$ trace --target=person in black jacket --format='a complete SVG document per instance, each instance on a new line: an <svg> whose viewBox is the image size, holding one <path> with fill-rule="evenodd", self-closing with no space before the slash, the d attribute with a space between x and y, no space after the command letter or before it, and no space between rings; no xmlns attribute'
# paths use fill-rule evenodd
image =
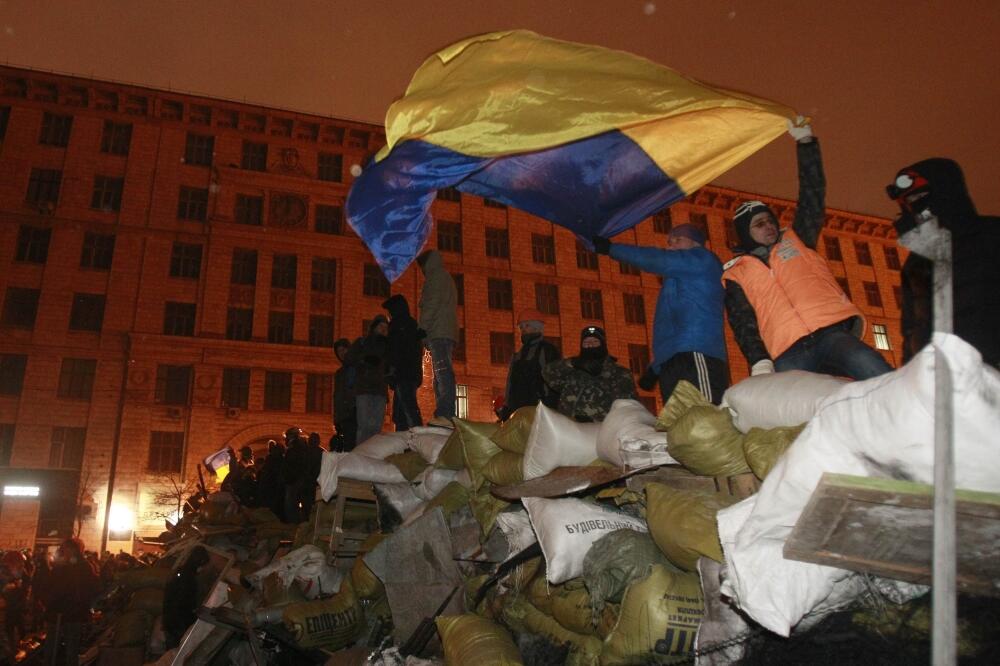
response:
<svg viewBox="0 0 1000 666"><path fill-rule="evenodd" d="M388 319L382 315L376 315L369 327L367 334L353 343L345 356L345 362L354 365L356 370L354 387L358 425L357 432L357 442L362 443L372 436L380 432L383 424L387 400L386 361L388 350Z"/></svg>
<svg viewBox="0 0 1000 666"><path fill-rule="evenodd" d="M936 217L940 226L951 231L952 249L953 332L974 346L982 355L985 362L995 367L1000 367L1000 247L1000 218L979 215L969 195L961 168L952 159L930 158L901 169L887 189L889 196L899 204L901 213L895 224L899 236L903 236L931 216ZM907 361L930 341L933 328L933 265L931 260L911 252L902 267L902 331L904 340L903 359Z"/></svg>
<svg viewBox="0 0 1000 666"><path fill-rule="evenodd" d="M46 585L40 590L46 613L46 637L44 647L44 664L79 664L79 651L84 625L91 620L91 606L100 592L100 578L86 558L83 542L76 538L67 538L58 548L53 568Z"/></svg>
<svg viewBox="0 0 1000 666"><path fill-rule="evenodd" d="M421 340L424 336L419 328L416 320L411 316L408 303L403 295L395 294L384 301L381 306L389 312L390 318L388 327L387 380L393 391L392 417L397 431L406 431L412 427L422 425L422 419L417 399L417 390L422 382L423 348Z"/></svg>
<svg viewBox="0 0 1000 666"><path fill-rule="evenodd" d="M354 387L356 371L354 365L346 363L345 358L351 344L347 338L341 338L334 342L334 352L341 365L334 375L333 418L338 443L338 450L349 451L353 449L356 442L357 422Z"/></svg>
<svg viewBox="0 0 1000 666"><path fill-rule="evenodd" d="M284 521L284 493L281 478L281 472L283 465L285 450L284 446L274 440L268 440L268 453L260 467L257 478L257 490L258 506L270 509L278 519Z"/></svg>
<svg viewBox="0 0 1000 666"><path fill-rule="evenodd" d="M162 614L167 650L177 647L187 630L197 620L196 613L202 602L199 594L198 579L199 569L210 561L210 557L204 546L196 545L191 550L186 560L168 580L164 588Z"/></svg>
<svg viewBox="0 0 1000 666"><path fill-rule="evenodd" d="M281 478L284 489L284 520L288 523L299 523L306 519L309 514L303 514L302 498L306 491L305 487L309 484L307 477L308 458L306 441L300 428L294 426L285 431L286 451L281 471Z"/></svg>
<svg viewBox="0 0 1000 666"><path fill-rule="evenodd" d="M541 402L552 409L558 405L558 393L551 389L542 378L542 371L546 365L561 358L559 350L552 344L544 339L544 327L543 316L538 310L525 310L519 314L517 324L521 337L522 347L511 357L503 403L497 414L501 421L506 421L519 407L536 405Z"/></svg>
<svg viewBox="0 0 1000 666"><path fill-rule="evenodd" d="M317 481L321 470L323 449L319 433L313 432L309 435L305 451L305 457L306 463L300 488L301 513L306 519L310 515L315 499Z"/></svg>

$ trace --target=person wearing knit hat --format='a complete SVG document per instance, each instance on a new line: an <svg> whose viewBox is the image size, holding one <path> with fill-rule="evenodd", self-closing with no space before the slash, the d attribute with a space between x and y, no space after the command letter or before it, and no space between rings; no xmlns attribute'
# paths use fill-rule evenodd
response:
<svg viewBox="0 0 1000 666"><path fill-rule="evenodd" d="M686 380L696 386L709 401L718 405L729 382L729 370L724 335L722 265L718 258L705 247L706 234L696 225L685 223L673 227L668 234L667 248L645 247L617 243L598 237L593 239L595 250L621 262L660 276L662 282L656 305L653 327L653 360L640 381L640 387L650 391L658 382L662 398L666 402L680 380ZM644 304L641 310L631 313L631 323L645 324Z"/></svg>
<svg viewBox="0 0 1000 666"><path fill-rule="evenodd" d="M332 409L333 422L338 436L338 445L341 451L351 451L356 444L357 422L354 387L355 379L355 367L344 360L351 343L347 338L340 338L334 342L334 353L341 365L339 369L334 373L334 392Z"/></svg>
<svg viewBox="0 0 1000 666"><path fill-rule="evenodd" d="M860 340L865 328L865 318L840 287L825 261L814 249L825 222L825 182L819 145L804 119L800 116L794 123L789 120L789 133L797 142L799 181L799 199L791 228L781 228L773 210L762 201L745 201L736 210L732 221L739 241L738 255L722 268L726 310L736 341L751 367L751 375L796 369L814 372L828 372L857 379L866 379L890 371L891 367L880 354Z"/></svg>
<svg viewBox="0 0 1000 666"><path fill-rule="evenodd" d="M542 378L542 370L547 364L560 359L561 354L558 348L544 338L544 316L539 310L529 309L520 312L517 319L517 326L520 332L521 348L513 354L509 366L503 404L497 416L504 421L520 407L537 405L540 401L550 407L555 407L558 396L547 386Z"/></svg>
<svg viewBox="0 0 1000 666"><path fill-rule="evenodd" d="M594 325L584 327L581 332L581 347L579 355L550 363L541 371L543 378L550 388L559 394L557 408L560 413L582 422L602 421L616 399L635 399L637 395L631 371L617 364L614 356L609 355L606 334L603 328Z"/></svg>
<svg viewBox="0 0 1000 666"><path fill-rule="evenodd" d="M360 444L381 431L387 404L388 388L386 379L388 344L388 319L379 313L371 322L366 335L356 340L344 355L344 362L354 368L354 385L357 426L356 440Z"/></svg>

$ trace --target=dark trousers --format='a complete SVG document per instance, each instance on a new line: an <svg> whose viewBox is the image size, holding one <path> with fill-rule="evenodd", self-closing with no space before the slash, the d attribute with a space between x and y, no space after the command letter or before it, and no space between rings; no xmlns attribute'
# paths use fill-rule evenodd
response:
<svg viewBox="0 0 1000 666"><path fill-rule="evenodd" d="M356 444L357 428L358 424L356 418L352 417L351 418L338 420L335 424L337 434L341 436L340 445L340 451L352 451Z"/></svg>
<svg viewBox="0 0 1000 666"><path fill-rule="evenodd" d="M396 431L406 431L413 427L423 425L420 409L417 400L417 384L410 382L397 382L393 393L392 416Z"/></svg>
<svg viewBox="0 0 1000 666"><path fill-rule="evenodd" d="M666 403L679 381L686 380L695 386L713 404L718 405L730 382L730 375L728 365L726 361L697 352L681 352L673 356L660 367L659 382L662 398Z"/></svg>

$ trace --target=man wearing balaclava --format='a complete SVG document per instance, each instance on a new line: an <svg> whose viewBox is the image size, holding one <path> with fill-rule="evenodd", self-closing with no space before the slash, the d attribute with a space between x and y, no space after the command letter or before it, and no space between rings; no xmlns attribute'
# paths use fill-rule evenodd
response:
<svg viewBox="0 0 1000 666"><path fill-rule="evenodd" d="M768 205L760 201L746 201L736 209L733 222L740 241L739 254L724 266L725 305L736 340L754 375L796 369L866 379L890 371L891 367L880 354L860 340L865 330L865 318L839 286L825 261L815 250L825 219L825 183L819 146L810 128L800 116L796 124L789 122L789 133L797 142L799 197L792 228L780 228L777 218Z"/></svg>
<svg viewBox="0 0 1000 666"><path fill-rule="evenodd" d="M579 355L548 364L542 371L542 376L551 389L559 393L558 411L580 422L603 421L615 400L637 397L634 381L630 370L617 364L614 356L609 355L604 330L597 326L585 326L581 332L581 349Z"/></svg>
<svg viewBox="0 0 1000 666"><path fill-rule="evenodd" d="M961 167L951 159L930 158L901 169L887 189L888 195L900 205L901 214L895 225L900 237L933 215L941 226L951 232L952 260L953 332L974 346L983 356L984 362L1000 368L1000 246L1000 218L979 215L968 193ZM933 325L933 266L931 260L911 252L902 267L902 331L904 342L903 357L905 362L930 341Z"/></svg>
<svg viewBox="0 0 1000 666"><path fill-rule="evenodd" d="M543 315L540 311L528 309L519 313L517 323L520 335L522 346L512 357L509 368L503 404L498 414L501 421L505 420L520 407L537 405L540 401L549 407L556 407L558 396L545 383L542 377L542 371L545 366L562 358L559 350L551 343L545 340Z"/></svg>

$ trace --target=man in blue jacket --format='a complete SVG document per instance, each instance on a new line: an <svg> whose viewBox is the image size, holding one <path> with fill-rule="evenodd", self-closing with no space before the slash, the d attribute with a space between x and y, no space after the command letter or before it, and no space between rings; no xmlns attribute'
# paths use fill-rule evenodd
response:
<svg viewBox="0 0 1000 666"><path fill-rule="evenodd" d="M596 251L663 278L656 308L653 330L653 359L651 368L658 377L662 397L666 402L680 380L686 380L698 387L704 396L714 404L719 404L724 391L729 385L729 371L723 331L724 292L721 281L722 267L718 258L704 247L705 234L691 223L673 227L668 237L668 249L643 247L614 243L605 238L595 236L593 243Z"/></svg>

